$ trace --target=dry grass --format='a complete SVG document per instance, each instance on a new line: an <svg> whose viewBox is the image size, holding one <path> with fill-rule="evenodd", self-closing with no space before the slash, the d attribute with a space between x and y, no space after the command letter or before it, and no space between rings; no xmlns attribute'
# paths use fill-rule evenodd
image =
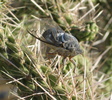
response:
<svg viewBox="0 0 112 100"><path fill-rule="evenodd" d="M12 96L12 95L18 99L16 100L46 100L50 99L55 100L108 100L112 97L110 92L105 93L104 89L106 88L104 82L110 80L112 77L105 74L98 69L102 66L100 62L105 55L112 47L108 47L103 53L97 52L97 49L92 46L98 45L106 40L107 37L110 33L107 31L103 37L103 39L98 40L91 44L83 42L80 43L84 52L83 56L79 55L73 58L76 62L76 66L71 62L67 60L66 59L65 65L63 64L62 57L58 55L51 59L50 60L46 58L46 46L40 42L41 41L35 39L28 34L26 30L31 29L36 30L35 36L36 35L41 36L44 30L45 30L53 25L55 26L53 22L49 24L48 21L41 21L34 15L29 15L32 17L24 16L21 20L13 13L13 9L9 9L7 5L3 4L1 9L0 12L0 36L2 36L1 40L0 41L1 47L5 50L1 52L0 53L0 66L2 67L1 72L3 78L1 79L5 79L5 83L8 87L9 84L8 90L10 90L9 94L7 94ZM86 19L87 16L94 13L95 9L98 5L98 4L94 6L94 4L89 0L89 5L90 3L91 8L88 12L83 15L77 16L79 17L77 21L77 17L75 14L78 14L79 8L85 11L85 7L83 3L87 1L83 0L74 7L70 8L71 6L66 8L67 11L72 14L74 18L72 23L81 26ZM62 0L57 0L57 1L59 5L54 4L54 6L57 6L60 12L59 13L61 17L65 24L66 30L70 32L69 28L71 24L69 25L60 9L60 5L64 4ZM37 3L33 0L30 1L40 10L47 15L50 15L51 20L53 18L52 14L50 12L46 11ZM94 17L93 16L93 20L95 20L100 16L101 12ZM15 91L9 87L13 85L17 90L18 91ZM69 3L74 4L68 0L65 4ZM92 50L94 52L89 52ZM1 83L3 81L1 80L0 80Z"/></svg>

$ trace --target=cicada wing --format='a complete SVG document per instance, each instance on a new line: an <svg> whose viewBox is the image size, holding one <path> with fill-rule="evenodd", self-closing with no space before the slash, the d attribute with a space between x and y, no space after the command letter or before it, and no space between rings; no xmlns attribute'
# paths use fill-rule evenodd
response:
<svg viewBox="0 0 112 100"><path fill-rule="evenodd" d="M62 30L56 22L50 18L40 18L42 19L36 18L38 19L33 19L27 22L26 24L29 23L30 24L28 28L40 31L42 34L43 32L44 31L51 28L55 28L59 30Z"/></svg>
<svg viewBox="0 0 112 100"><path fill-rule="evenodd" d="M48 18L43 18L41 19L33 19L28 22L30 23L28 29L29 30L31 30L33 35L35 35L37 37L41 38L42 40L46 40L42 37L44 32L49 29L54 28L58 30L62 30L54 21ZM47 55L49 54L47 53L51 53L52 54L53 53L54 55L55 50L53 50L50 48L50 44L49 46L42 42L39 43L39 41L37 39L36 41L38 41L38 42L36 42L37 44L36 43L37 47L36 50L37 48L37 54L39 54L40 50L44 56ZM52 30L52 34L55 40L57 39L54 37L57 37L57 35L56 31ZM34 39L32 40L34 41L36 40ZM52 48L55 48L55 44L54 47Z"/></svg>

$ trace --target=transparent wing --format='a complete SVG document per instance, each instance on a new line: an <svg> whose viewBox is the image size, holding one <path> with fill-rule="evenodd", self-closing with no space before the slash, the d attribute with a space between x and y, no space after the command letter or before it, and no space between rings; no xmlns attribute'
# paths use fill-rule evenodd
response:
<svg viewBox="0 0 112 100"><path fill-rule="evenodd" d="M27 22L27 23L31 23L27 25L29 25L27 29L32 33L30 34L32 34L37 37L42 39L43 40L45 39L42 37L44 32L49 29L54 28L58 30L63 31L54 21L48 18L44 18L42 19L34 19ZM45 55L49 53L50 52L55 53L53 52L56 52L47 46L46 45L46 44L41 42L37 40L36 41L37 41L36 44L38 47L37 48L37 52L40 52L41 50L42 54L46 54ZM55 48L55 46L59 47L58 46L60 45L56 45L56 41L56 38L54 38L58 36L57 35L56 33L58 32L55 32L54 29L52 33L54 34L52 34L54 39L53 38L54 42L53 42L54 44L55 43L54 47L53 47L53 45L52 46L53 48ZM48 36L46 34L46 38L48 41L46 42L49 42L50 41L48 37L47 39ZM51 41L50 45L51 44L53 43ZM34 38L33 41L35 41L35 40Z"/></svg>
<svg viewBox="0 0 112 100"><path fill-rule="evenodd" d="M36 19L33 19L27 22L26 24L29 23L31 24L28 26L28 29L32 31L33 30L36 32L33 34L37 33L37 35L42 35L43 32L51 28L57 28L55 29L63 31L57 24L56 22L49 18L43 18L39 19L40 18Z"/></svg>

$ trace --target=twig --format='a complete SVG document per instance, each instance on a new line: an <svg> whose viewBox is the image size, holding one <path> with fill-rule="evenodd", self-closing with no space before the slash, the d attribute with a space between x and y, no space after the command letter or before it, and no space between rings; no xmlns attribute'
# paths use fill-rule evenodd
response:
<svg viewBox="0 0 112 100"><path fill-rule="evenodd" d="M95 46L102 43L106 40L110 33L110 31L107 31L102 39L97 41L93 43L93 46Z"/></svg>
<svg viewBox="0 0 112 100"><path fill-rule="evenodd" d="M33 91L33 90L26 86L22 83L10 75L3 71L1 72L3 73L12 79L19 84L31 91Z"/></svg>
<svg viewBox="0 0 112 100"><path fill-rule="evenodd" d="M96 63L94 65L91 70L91 72L95 69L102 58L112 47L107 48L96 60Z"/></svg>
<svg viewBox="0 0 112 100"><path fill-rule="evenodd" d="M45 93L49 95L53 100L56 100L56 98L54 97L46 90L35 80L32 78L32 79L36 84L37 85L44 91L45 91Z"/></svg>
<svg viewBox="0 0 112 100"><path fill-rule="evenodd" d="M19 23L21 21L12 13L10 9L8 9L3 3L3 5L9 12Z"/></svg>
<svg viewBox="0 0 112 100"><path fill-rule="evenodd" d="M45 13L44 9L41 7L39 6L41 5L39 5L33 0L30 1L35 4L41 11Z"/></svg>
<svg viewBox="0 0 112 100"><path fill-rule="evenodd" d="M96 4L98 5L94 6L94 8L90 9L86 14L81 17L78 21L80 21L85 17L93 10L100 4Z"/></svg>
<svg viewBox="0 0 112 100"><path fill-rule="evenodd" d="M77 4L74 8L73 8L68 11L73 11L77 8L85 1L87 0L81 0L81 2Z"/></svg>
<svg viewBox="0 0 112 100"><path fill-rule="evenodd" d="M38 93L34 93L30 95L28 95L24 97L21 98L24 99L28 98L32 96L45 94L45 92L42 92Z"/></svg>
<svg viewBox="0 0 112 100"><path fill-rule="evenodd" d="M25 75L28 75L26 73L21 70L14 64L6 58L0 53L0 56L7 61L7 62L20 71Z"/></svg>
<svg viewBox="0 0 112 100"><path fill-rule="evenodd" d="M96 20L103 12L103 10L99 12L93 19L94 20Z"/></svg>

